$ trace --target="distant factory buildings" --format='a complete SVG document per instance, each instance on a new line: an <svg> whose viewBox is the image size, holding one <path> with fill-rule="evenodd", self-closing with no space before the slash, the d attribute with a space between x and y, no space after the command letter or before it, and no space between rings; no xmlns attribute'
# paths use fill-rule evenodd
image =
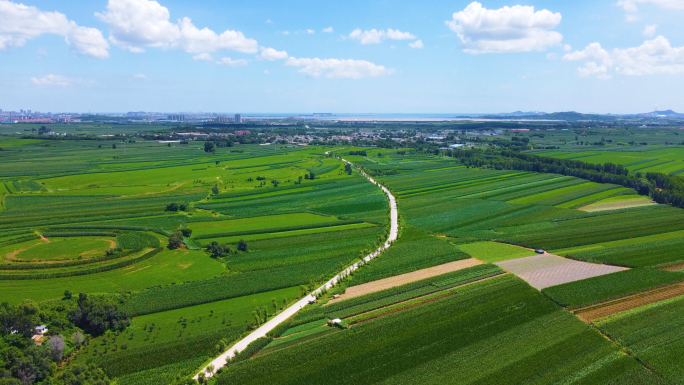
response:
<svg viewBox="0 0 684 385"><path fill-rule="evenodd" d="M168 120L175 121L185 121L185 115L179 114L174 114L172 115L168 115Z"/></svg>

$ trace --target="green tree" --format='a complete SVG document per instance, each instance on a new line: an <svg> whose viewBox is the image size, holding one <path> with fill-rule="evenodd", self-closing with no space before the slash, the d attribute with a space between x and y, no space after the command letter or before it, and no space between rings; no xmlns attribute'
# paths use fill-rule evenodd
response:
<svg viewBox="0 0 684 385"><path fill-rule="evenodd" d="M182 232L178 231L175 231L174 233L169 236L168 248L171 249L176 249L181 247L183 240L183 236Z"/></svg>
<svg viewBox="0 0 684 385"><path fill-rule="evenodd" d="M208 153L212 153L215 152L215 145L213 142L209 142L209 141L204 143L204 151Z"/></svg>
<svg viewBox="0 0 684 385"><path fill-rule="evenodd" d="M219 188L216 186L218 185L214 185L211 190L214 195L217 195L219 192Z"/></svg>
<svg viewBox="0 0 684 385"><path fill-rule="evenodd" d="M237 246L238 250L245 252L249 249L248 248L247 242L241 239L238 243Z"/></svg>

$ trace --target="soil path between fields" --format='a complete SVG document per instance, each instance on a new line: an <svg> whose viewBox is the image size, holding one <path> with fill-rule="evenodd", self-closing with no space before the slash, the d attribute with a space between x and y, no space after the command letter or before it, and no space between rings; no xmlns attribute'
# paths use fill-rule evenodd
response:
<svg viewBox="0 0 684 385"><path fill-rule="evenodd" d="M284 322L310 303L315 301L317 295L324 289L329 289L336 285L339 280L347 276L352 272L359 268L360 263L355 263L338 274L323 285L285 310L280 313L231 347L230 349L213 360L199 371L193 378L198 379L200 373L205 373L206 378L212 377L215 371L225 366L229 360L233 358L236 354L243 350L251 343L265 336L278 325ZM367 262L378 256L385 250L391 246L398 236L398 215L396 199L387 188L376 181L352 163L342 158L339 158L345 163L349 164L354 167L369 181L382 189L389 199L390 213L390 233L385 243L372 253L363 258L363 262ZM209 367L213 368L213 372L206 372Z"/></svg>
<svg viewBox="0 0 684 385"><path fill-rule="evenodd" d="M359 285L350 287L346 289L345 293L336 299L328 301L325 306L338 302L389 289L411 283L457 271L482 264L484 263L474 258L455 261L440 265L420 270Z"/></svg>
<svg viewBox="0 0 684 385"><path fill-rule="evenodd" d="M573 311L576 316L586 323L591 323L596 320L618 313L654 303L664 300L684 295L684 282L681 282L664 286L638 293L615 299L594 305L579 309Z"/></svg>

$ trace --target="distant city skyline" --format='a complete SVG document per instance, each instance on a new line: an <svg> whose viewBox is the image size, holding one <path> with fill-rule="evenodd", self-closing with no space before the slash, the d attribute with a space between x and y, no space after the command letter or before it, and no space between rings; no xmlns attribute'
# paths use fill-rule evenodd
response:
<svg viewBox="0 0 684 385"><path fill-rule="evenodd" d="M1 111L101 112L156 111L162 112L223 111L242 114L316 112L347 113L478 114L529 111L631 114L660 110L684 111L680 90L684 85L684 40L679 22L684 14L684 0L630 0L558 2L547 0L425 2L405 1L353 1L331 4L306 0L287 2L263 2L203 0L190 3L177 0L18 1L0 0L0 83L5 91L0 98Z"/></svg>

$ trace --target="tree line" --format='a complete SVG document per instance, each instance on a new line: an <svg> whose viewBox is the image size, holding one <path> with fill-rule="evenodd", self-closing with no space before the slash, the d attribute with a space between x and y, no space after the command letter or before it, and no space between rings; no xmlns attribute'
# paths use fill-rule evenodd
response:
<svg viewBox="0 0 684 385"><path fill-rule="evenodd" d="M674 175L651 172L645 174L639 173L631 174L624 166L612 163L596 164L570 159L560 159L531 154L527 154L508 150L497 151L491 150L465 149L445 150L445 155L459 159L462 164L469 167L483 167L501 170L512 170L558 174L576 177L598 183L610 183L634 189L639 195L650 196L656 203L667 204L675 207L684 208L684 178Z"/></svg>

